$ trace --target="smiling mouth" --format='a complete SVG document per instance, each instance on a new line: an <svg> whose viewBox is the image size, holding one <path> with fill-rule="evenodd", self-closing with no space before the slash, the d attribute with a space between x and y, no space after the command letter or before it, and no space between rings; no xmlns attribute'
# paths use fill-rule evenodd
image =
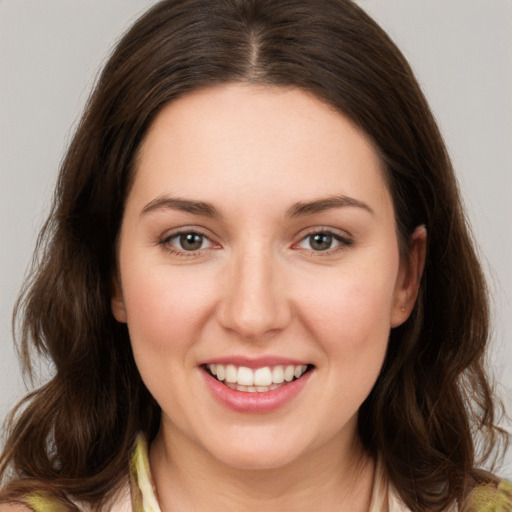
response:
<svg viewBox="0 0 512 512"><path fill-rule="evenodd" d="M230 364L208 364L203 367L215 379L231 389L239 391L252 393L273 391L290 383L300 378L306 373L313 369L313 365L284 365L268 366L252 369L247 367Z"/></svg>

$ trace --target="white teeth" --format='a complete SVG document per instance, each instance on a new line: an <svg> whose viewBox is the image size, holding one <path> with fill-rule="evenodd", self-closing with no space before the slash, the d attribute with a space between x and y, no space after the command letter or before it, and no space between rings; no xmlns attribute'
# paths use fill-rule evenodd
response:
<svg viewBox="0 0 512 512"><path fill-rule="evenodd" d="M272 374L272 382L278 384L284 382L284 371L282 366L277 366L273 369Z"/></svg>
<svg viewBox="0 0 512 512"><path fill-rule="evenodd" d="M288 365L284 371L284 379L288 382L292 381L293 380L295 371L295 367L290 365L289 367Z"/></svg>
<svg viewBox="0 0 512 512"><path fill-rule="evenodd" d="M234 383L237 382L237 370L235 366L230 364L225 367L225 371L226 381L230 383Z"/></svg>
<svg viewBox="0 0 512 512"><path fill-rule="evenodd" d="M256 392L257 390L254 386L250 386L236 385L235 389L236 389L239 391Z"/></svg>
<svg viewBox="0 0 512 512"><path fill-rule="evenodd" d="M291 382L295 378L299 378L307 371L307 365L289 365L285 367L280 365L272 367L267 366L255 369L253 369L243 366L237 367L232 364L225 365L219 364L211 364L206 367L219 381L224 381L230 388L248 392L264 392L275 389L287 382Z"/></svg>
<svg viewBox="0 0 512 512"><path fill-rule="evenodd" d="M258 368L254 373L254 385L259 386L270 386L272 383L272 373L269 367Z"/></svg>
<svg viewBox="0 0 512 512"><path fill-rule="evenodd" d="M249 368L245 367L239 367L238 370L237 376L237 380L238 384L246 386L252 386L254 383L253 371Z"/></svg>
<svg viewBox="0 0 512 512"><path fill-rule="evenodd" d="M300 366L296 366L294 372L294 376L297 378L299 378L305 371L307 367L308 366L302 365Z"/></svg>

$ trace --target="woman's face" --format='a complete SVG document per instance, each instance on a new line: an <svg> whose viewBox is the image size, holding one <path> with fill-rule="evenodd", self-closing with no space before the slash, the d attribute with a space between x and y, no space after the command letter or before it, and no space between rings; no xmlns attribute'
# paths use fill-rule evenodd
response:
<svg viewBox="0 0 512 512"><path fill-rule="evenodd" d="M143 380L162 409L162 434L171 445L186 443L224 463L241 468L277 468L315 453L337 453L355 439L357 411L374 385L385 356L390 329L406 320L415 299L417 270L401 267L392 203L378 158L368 139L349 120L302 90L250 85L227 85L197 91L167 105L152 124L140 151L133 186L127 199L119 243L119 275L112 303L115 318L128 324L135 359ZM411 243L413 253L420 253L419 233Z"/></svg>

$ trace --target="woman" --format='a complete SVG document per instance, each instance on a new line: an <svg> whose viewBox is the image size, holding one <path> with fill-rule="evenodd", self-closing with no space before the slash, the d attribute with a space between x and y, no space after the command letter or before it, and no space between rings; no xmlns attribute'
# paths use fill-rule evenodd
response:
<svg viewBox="0 0 512 512"><path fill-rule="evenodd" d="M511 510L511 486L477 470L473 431L481 435L485 460L501 431L494 425L495 403L482 364L488 337L488 311L484 279L468 234L451 165L432 115L406 61L381 29L349 1L175 0L158 3L120 41L100 78L62 166L54 207L43 233L41 259L20 303L22 354L35 348L52 357L57 372L50 382L27 398L13 418L0 467L5 479L0 510L254 510L393 510Z"/></svg>

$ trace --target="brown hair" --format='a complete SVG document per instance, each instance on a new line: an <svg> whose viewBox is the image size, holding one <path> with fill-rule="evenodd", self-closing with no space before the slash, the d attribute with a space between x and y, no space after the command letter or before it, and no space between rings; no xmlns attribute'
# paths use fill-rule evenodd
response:
<svg viewBox="0 0 512 512"><path fill-rule="evenodd" d="M52 211L39 239L33 273L18 303L20 352L27 369L31 372L30 355L33 350L52 359L56 376L23 400L11 417L7 442L0 463L0 473L6 482L0 500L15 499L34 490L45 492L75 510L66 496L100 506L119 487L126 475L130 450L139 430L152 439L159 425L160 409L143 384L134 363L126 326L115 322L110 310L111 279L115 269L115 243L139 145L156 114L170 101L197 88L228 82L248 82L304 88L345 114L372 139L384 163L396 213L398 235L406 258L407 242L416 225L425 225L428 233L427 261L419 298L409 321L391 332L388 352L380 377L360 411L358 429L367 450L381 453L391 480L405 503L414 511L444 509L454 498L462 498L470 481L478 481L473 434L480 433L483 446L482 461L490 455L500 430L495 426L495 407L484 369L484 354L488 338L488 312L486 287L465 220L452 167L434 119L407 62L387 35L355 4L347 0L165 0L148 11L119 42L97 83L62 166Z"/></svg>

